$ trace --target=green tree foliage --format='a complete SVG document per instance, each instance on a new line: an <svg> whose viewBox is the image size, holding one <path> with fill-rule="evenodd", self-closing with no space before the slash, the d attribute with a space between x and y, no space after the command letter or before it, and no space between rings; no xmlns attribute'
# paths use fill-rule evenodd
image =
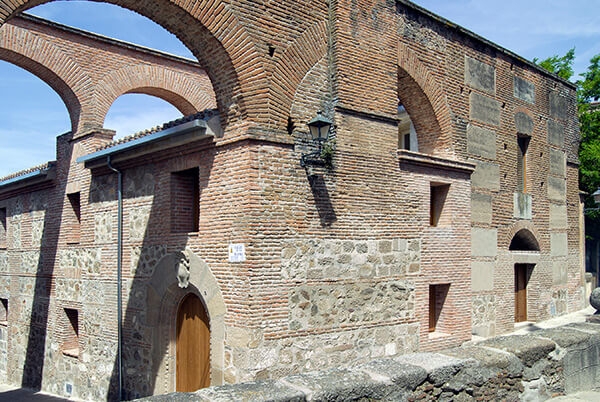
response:
<svg viewBox="0 0 600 402"><path fill-rule="evenodd" d="M563 79L568 80L572 77L574 73L573 68L573 64L575 57L575 48L571 48L564 56L555 55L541 61L536 58L532 61L548 71L552 72L556 74Z"/></svg>
<svg viewBox="0 0 600 402"><path fill-rule="evenodd" d="M600 213L591 195L600 187L600 103L596 103L600 98L600 54L593 57L586 72L580 75L581 79L576 81L578 104L578 116L580 124L580 130L581 140L579 150L579 156L580 166L579 170L580 184L580 189L587 194L586 198L587 234L600 239ZM573 47L562 57L556 55L541 61L534 59L535 63L567 80L573 77L573 62L575 58L575 51ZM599 230L589 230L594 227Z"/></svg>

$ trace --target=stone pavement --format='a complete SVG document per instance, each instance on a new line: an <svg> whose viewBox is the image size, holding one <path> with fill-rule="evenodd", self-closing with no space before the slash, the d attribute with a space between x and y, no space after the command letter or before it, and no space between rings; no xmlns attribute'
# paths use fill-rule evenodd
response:
<svg viewBox="0 0 600 402"><path fill-rule="evenodd" d="M583 391L577 393L566 396L556 397L549 400L546 402L580 402L584 401L589 402L600 402L600 392L588 391Z"/></svg>
<svg viewBox="0 0 600 402"><path fill-rule="evenodd" d="M74 401L74 399L67 399L49 394L7 385L0 385L0 402L51 402Z"/></svg>

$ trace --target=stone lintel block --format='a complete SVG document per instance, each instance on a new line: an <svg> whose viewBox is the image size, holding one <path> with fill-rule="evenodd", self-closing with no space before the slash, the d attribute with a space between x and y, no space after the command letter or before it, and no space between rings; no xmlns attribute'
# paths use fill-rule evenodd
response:
<svg viewBox="0 0 600 402"><path fill-rule="evenodd" d="M515 97L531 104L535 104L535 85L532 83L522 78L515 76L513 81L514 87L514 97Z"/></svg>
<svg viewBox="0 0 600 402"><path fill-rule="evenodd" d="M494 262L472 262L471 266L472 270L472 289L474 292L479 291L493 290L494 284L493 278L494 270Z"/></svg>
<svg viewBox="0 0 600 402"><path fill-rule="evenodd" d="M532 195L518 192L514 194L514 209L513 216L516 218L521 219L532 220Z"/></svg>
<svg viewBox="0 0 600 402"><path fill-rule="evenodd" d="M551 247L551 256L568 256L568 240L567 233L551 233L550 237Z"/></svg>
<svg viewBox="0 0 600 402"><path fill-rule="evenodd" d="M477 166L471 177L473 187L478 188L482 188L492 190L500 190L500 170L498 164L489 163L485 162L477 161Z"/></svg>
<svg viewBox="0 0 600 402"><path fill-rule="evenodd" d="M526 113L522 112L517 112L515 115L515 125L518 133L528 135L532 135L534 128L534 122Z"/></svg>
<svg viewBox="0 0 600 402"><path fill-rule="evenodd" d="M497 254L497 229L473 228L472 229L471 243L472 247L472 256L484 256L495 257Z"/></svg>
<svg viewBox="0 0 600 402"><path fill-rule="evenodd" d="M467 149L469 154L472 155L494 160L496 159L496 134L494 131L479 127L469 124L467 127Z"/></svg>
<svg viewBox="0 0 600 402"><path fill-rule="evenodd" d="M487 96L472 92L470 96L470 118L481 122L496 126L500 126L501 107L501 103Z"/></svg>
<svg viewBox="0 0 600 402"><path fill-rule="evenodd" d="M495 68L492 66L467 56L465 58L465 84L477 89L493 94L495 93Z"/></svg>

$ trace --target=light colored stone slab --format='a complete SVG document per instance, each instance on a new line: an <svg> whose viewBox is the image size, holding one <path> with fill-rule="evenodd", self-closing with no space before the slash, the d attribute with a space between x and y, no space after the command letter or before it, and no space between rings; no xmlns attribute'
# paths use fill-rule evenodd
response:
<svg viewBox="0 0 600 402"><path fill-rule="evenodd" d="M567 261L553 261L552 267L553 275L553 284L556 285L567 284Z"/></svg>
<svg viewBox="0 0 600 402"><path fill-rule="evenodd" d="M493 257L497 255L497 229L472 228L472 238L471 242L472 250L472 256L481 256L483 257L488 256Z"/></svg>
<svg viewBox="0 0 600 402"><path fill-rule="evenodd" d="M469 57L465 57L465 83L471 87L490 93L495 93L495 68L492 66Z"/></svg>
<svg viewBox="0 0 600 402"><path fill-rule="evenodd" d="M471 212L472 222L482 223L486 223L491 224L492 220L492 197L489 195L473 193L471 197Z"/></svg>
<svg viewBox="0 0 600 402"><path fill-rule="evenodd" d="M548 142L553 145L561 147L564 145L564 133L565 129L563 124L560 123L553 120L548 120Z"/></svg>
<svg viewBox="0 0 600 402"><path fill-rule="evenodd" d="M568 248L567 233L551 233L550 239L551 241L551 256L568 256Z"/></svg>
<svg viewBox="0 0 600 402"><path fill-rule="evenodd" d="M467 149L469 154L489 159L496 159L496 135L494 131L489 130L469 124L467 128Z"/></svg>
<svg viewBox="0 0 600 402"><path fill-rule="evenodd" d="M500 124L501 106L499 102L492 98L473 92L470 96L470 118L485 123L492 125L499 126Z"/></svg>
<svg viewBox="0 0 600 402"><path fill-rule="evenodd" d="M482 188L492 190L499 190L500 186L500 182L499 165L495 164L478 161L476 168L471 177L473 187L478 188Z"/></svg>
<svg viewBox="0 0 600 402"><path fill-rule="evenodd" d="M560 95L555 91L549 91L549 111L551 116L557 118L562 119L566 119L567 115L567 103L565 97Z"/></svg>
<svg viewBox="0 0 600 402"><path fill-rule="evenodd" d="M557 150L553 149L550 149L550 174L556 175L562 177L566 177L566 159L564 151Z"/></svg>
<svg viewBox="0 0 600 402"><path fill-rule="evenodd" d="M493 279L494 267L494 262L472 262L472 273L471 277L472 281L472 291L482 291L493 290L494 283Z"/></svg>
<svg viewBox="0 0 600 402"><path fill-rule="evenodd" d="M514 77L513 81L514 91L514 97L515 97L531 104L535 104L535 85L528 81L519 77Z"/></svg>
<svg viewBox="0 0 600 402"><path fill-rule="evenodd" d="M534 127L534 123L532 119L527 114L522 112L515 113L515 125L518 133L529 135L533 134Z"/></svg>
<svg viewBox="0 0 600 402"><path fill-rule="evenodd" d="M566 186L565 179L562 178L550 177L548 179L548 198L551 200L564 202L566 199Z"/></svg>
<svg viewBox="0 0 600 402"><path fill-rule="evenodd" d="M568 228L567 209L566 205L562 205L550 204L550 229L564 229Z"/></svg>
<svg viewBox="0 0 600 402"><path fill-rule="evenodd" d="M514 194L514 208L513 217L520 219L526 219L528 220L532 219L532 195L518 192Z"/></svg>

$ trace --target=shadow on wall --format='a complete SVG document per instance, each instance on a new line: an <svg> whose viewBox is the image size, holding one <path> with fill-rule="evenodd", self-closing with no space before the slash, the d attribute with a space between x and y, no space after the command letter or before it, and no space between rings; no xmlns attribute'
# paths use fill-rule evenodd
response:
<svg viewBox="0 0 600 402"><path fill-rule="evenodd" d="M123 253L125 261L131 255L131 267L123 264L123 294L127 304L123 312L122 361L122 399L129 400L153 394L157 388L174 386L174 374L170 372L165 374L163 361L172 357L169 348L174 330L175 321L156 326L151 318L157 315L164 300L158 300L149 293L148 287L160 262L170 255L178 255L186 249L190 236L189 232L198 231L198 226L182 228L175 232L165 225L165 211L171 211L165 204L166 196L175 190L169 186L164 187L153 183L176 182L182 172L197 171L193 178L199 185L193 192L193 198L201 200L203 190L207 187L213 165L215 148L210 148L185 157L123 170L123 180L124 218L123 227L129 227L129 238L123 238ZM176 311L179 302L190 293L205 297L193 286L183 288L177 285L177 276L173 274L168 299ZM115 358L107 397L109 401L119 400L119 364ZM133 207L131 201L152 196L151 205ZM92 181L105 181L109 178L92 177ZM213 317L208 317L213 327ZM174 364L169 370L175 370Z"/></svg>
<svg viewBox="0 0 600 402"><path fill-rule="evenodd" d="M308 175L309 184L314 198L316 208L318 212L321 224L324 227L330 227L337 219L323 175Z"/></svg>
<svg viewBox="0 0 600 402"><path fill-rule="evenodd" d="M56 187L51 191L52 197L44 200L40 197L34 197L35 193L29 199L29 209L33 217L32 225L43 222L43 226L39 231L32 229L32 239L35 237L33 233L39 233L39 239L31 241L39 244L39 253L36 271L30 322L21 385L22 387L38 391L41 390L47 337L52 279L58 260L57 256L58 244L66 192L67 178L69 173L72 148L68 144L72 136L70 133L59 137L57 149L61 150L66 153L58 158L57 169ZM27 211L22 204L20 214ZM7 369L19 370L18 366Z"/></svg>

